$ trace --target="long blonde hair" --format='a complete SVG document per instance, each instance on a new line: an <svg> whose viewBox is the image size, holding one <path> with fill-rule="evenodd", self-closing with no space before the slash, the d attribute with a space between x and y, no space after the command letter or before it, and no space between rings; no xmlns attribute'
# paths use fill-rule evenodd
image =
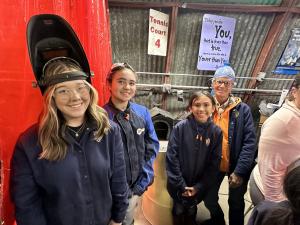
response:
<svg viewBox="0 0 300 225"><path fill-rule="evenodd" d="M51 161L55 161L64 159L67 153L67 149L68 143L66 139L65 133L66 129L66 122L61 112L59 111L53 98L54 90L55 92L56 85L52 85L45 90L44 96L44 100L42 113L40 114L39 121L38 139L40 144L42 148L42 151L40 155L40 159L45 159ZM83 80L84 83L90 87L90 102L85 115L96 124L97 129L94 133L94 139L99 140L107 133L110 127L110 123L105 110L98 106L98 94L95 88L88 83L87 81ZM49 76L53 75L54 70L56 74L59 73L69 72L75 70L83 71L76 65L75 67L72 62L58 61L55 62L56 66L51 66L53 69L50 68L45 74Z"/></svg>

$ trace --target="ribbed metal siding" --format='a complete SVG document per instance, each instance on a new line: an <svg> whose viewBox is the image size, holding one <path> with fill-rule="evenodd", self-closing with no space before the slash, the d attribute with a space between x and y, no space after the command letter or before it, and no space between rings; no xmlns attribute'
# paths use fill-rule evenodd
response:
<svg viewBox="0 0 300 225"><path fill-rule="evenodd" d="M284 75L277 75L272 73L272 72L275 68L288 42L293 28L299 28L300 26L300 19L299 15L294 15L286 24L283 31L280 35L279 41L272 51L270 60L266 68L267 77L272 78L283 78L292 79L293 77L294 76ZM291 81L268 81L263 83L262 88L270 88L280 90L288 87L291 85Z"/></svg>
<svg viewBox="0 0 300 225"><path fill-rule="evenodd" d="M274 48L271 54L271 57L265 71L266 73L266 78L271 78L276 80L270 80L266 79L257 87L260 89L268 89L277 90L288 89L291 87L293 80L289 80L294 78L294 76L286 75L282 75L274 74L273 71L275 69L278 62L288 42L293 28L300 27L300 19L298 15L294 15L286 24L283 31L280 35L279 40L280 40ZM281 94L274 94L264 95L258 93L254 95L250 104L254 107L257 107L260 101L264 99L268 102L277 103ZM285 80L279 80L281 79L287 79Z"/></svg>
<svg viewBox="0 0 300 225"><path fill-rule="evenodd" d="M199 74L199 78L195 77L192 78L187 76L177 77L177 76L172 79L172 83L180 85L206 86L209 78L200 76L203 75L213 74L213 71L197 71L197 59L199 48L199 42L201 33L202 21L203 15L208 12L200 12L196 10L180 9L178 16L174 62L173 63L172 72L176 73ZM235 70L237 77L251 77L251 73L257 57L273 20L274 16L273 14L251 14L215 13L212 14L234 18L236 19L236 24L230 59L230 63ZM172 112L177 110L182 103L168 99L168 110ZM245 79L237 79L237 88L245 88L249 80ZM241 96L242 93L236 93Z"/></svg>
<svg viewBox="0 0 300 225"><path fill-rule="evenodd" d="M165 57L161 56L155 56L147 54L148 45L149 13L149 9L139 9L119 8L110 8L111 39L113 58L113 62L128 62L136 71L140 71L163 72L165 64ZM160 76L143 75L138 78L138 83L162 83L162 77ZM168 13L168 10L163 12Z"/></svg>
<svg viewBox="0 0 300 225"><path fill-rule="evenodd" d="M149 9L110 8L111 26L111 36L113 51L113 61L128 61L137 71L156 72L164 72L165 57L147 55L148 33L148 21ZM176 85L206 86L209 78L200 75L208 75L214 73L207 71L198 71L196 67L202 22L203 15L208 12L181 8L178 13L174 54L171 70L172 73L179 73L199 75L198 77L184 76L170 76L171 84ZM272 22L274 18L274 14L241 14L234 13L212 12L214 14L236 18L236 25L230 60L233 67L236 71L237 77L250 77L256 60ZM282 52L289 38L290 32L293 27L299 27L300 23L298 17L294 16L287 24L284 31L281 35L279 43L275 48L266 70L268 78L280 77L291 78L293 77L274 75L271 72L275 67ZM136 101L145 105L150 108L154 106L159 106L162 99L161 88L144 88L144 90L139 90L135 99ZM187 104L189 93L184 93L185 102L178 102L175 95L168 95L167 102L167 110L173 113L178 113L182 111ZM268 102L276 102L279 98L280 94L272 93L255 93L250 104L253 109L257 108L259 103L263 99L267 99ZM290 86L291 81L274 81L266 80L257 88L262 89L270 89L281 90ZM157 75L139 75L138 83L158 84L162 84L163 76ZM249 80L247 79L237 79L237 88L246 88ZM234 95L242 97L245 92L235 92ZM161 11L171 14L165 8ZM176 93L175 89L172 93Z"/></svg>

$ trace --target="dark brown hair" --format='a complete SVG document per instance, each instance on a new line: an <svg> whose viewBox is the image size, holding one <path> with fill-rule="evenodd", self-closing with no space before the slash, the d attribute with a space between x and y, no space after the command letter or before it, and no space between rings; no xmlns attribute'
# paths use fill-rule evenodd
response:
<svg viewBox="0 0 300 225"><path fill-rule="evenodd" d="M294 87L299 88L300 86L300 74L299 74L297 75L296 75L293 85Z"/></svg>
<svg viewBox="0 0 300 225"><path fill-rule="evenodd" d="M136 74L135 70L127 63L126 62L122 63L114 63L111 68L107 76L107 81L110 85L111 84L113 77L113 76L116 72L121 71L125 69L129 69L130 70L136 75Z"/></svg>
<svg viewBox="0 0 300 225"><path fill-rule="evenodd" d="M296 75L292 85L291 88L293 88L293 87L298 89L299 87L300 89L300 74ZM293 94L292 96L291 90L288 96L288 100L291 101L295 100L294 99Z"/></svg>
<svg viewBox="0 0 300 225"><path fill-rule="evenodd" d="M286 195L286 196L290 202L294 212L300 213L300 166L298 166L287 173L284 180L283 185L284 191Z"/></svg>
<svg viewBox="0 0 300 225"><path fill-rule="evenodd" d="M194 101L198 98L202 96L204 96L208 97L211 101L213 106L215 106L215 102L213 96L207 91L196 91L198 92L194 92L191 96L189 100L189 102L187 108L188 110L191 106L192 107Z"/></svg>

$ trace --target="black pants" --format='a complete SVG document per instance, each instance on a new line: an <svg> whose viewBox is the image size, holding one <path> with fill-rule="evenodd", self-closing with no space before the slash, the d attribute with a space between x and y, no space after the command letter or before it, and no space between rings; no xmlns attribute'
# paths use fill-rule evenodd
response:
<svg viewBox="0 0 300 225"><path fill-rule="evenodd" d="M196 225L197 203L196 205L188 205L177 202L174 201L173 206L172 212L173 216L173 225Z"/></svg>
<svg viewBox="0 0 300 225"><path fill-rule="evenodd" d="M180 215L186 215L196 217L197 211L197 205L184 205L181 203L175 202L173 203L173 207L172 211L173 215L179 216Z"/></svg>
<svg viewBox="0 0 300 225"><path fill-rule="evenodd" d="M244 180L243 184L240 186L236 188L229 188L229 196L228 200L229 208L229 225L244 225L244 207L245 209L244 194L246 193L248 180ZM224 214L218 202L219 198L218 194L220 186L224 178L225 174L226 173L220 173L218 176L218 181L214 186L209 189L204 199L205 206L207 207L210 212L211 216L211 218L224 218Z"/></svg>

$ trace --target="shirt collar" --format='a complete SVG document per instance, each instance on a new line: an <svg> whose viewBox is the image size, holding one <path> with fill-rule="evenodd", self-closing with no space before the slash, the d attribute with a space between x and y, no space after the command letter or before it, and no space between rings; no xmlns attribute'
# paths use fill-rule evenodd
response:
<svg viewBox="0 0 300 225"><path fill-rule="evenodd" d="M220 104L215 96L214 95L214 99L216 104L216 111L219 113L217 114L222 114L226 109L228 107L235 102L234 98L231 94L226 101L222 104Z"/></svg>

